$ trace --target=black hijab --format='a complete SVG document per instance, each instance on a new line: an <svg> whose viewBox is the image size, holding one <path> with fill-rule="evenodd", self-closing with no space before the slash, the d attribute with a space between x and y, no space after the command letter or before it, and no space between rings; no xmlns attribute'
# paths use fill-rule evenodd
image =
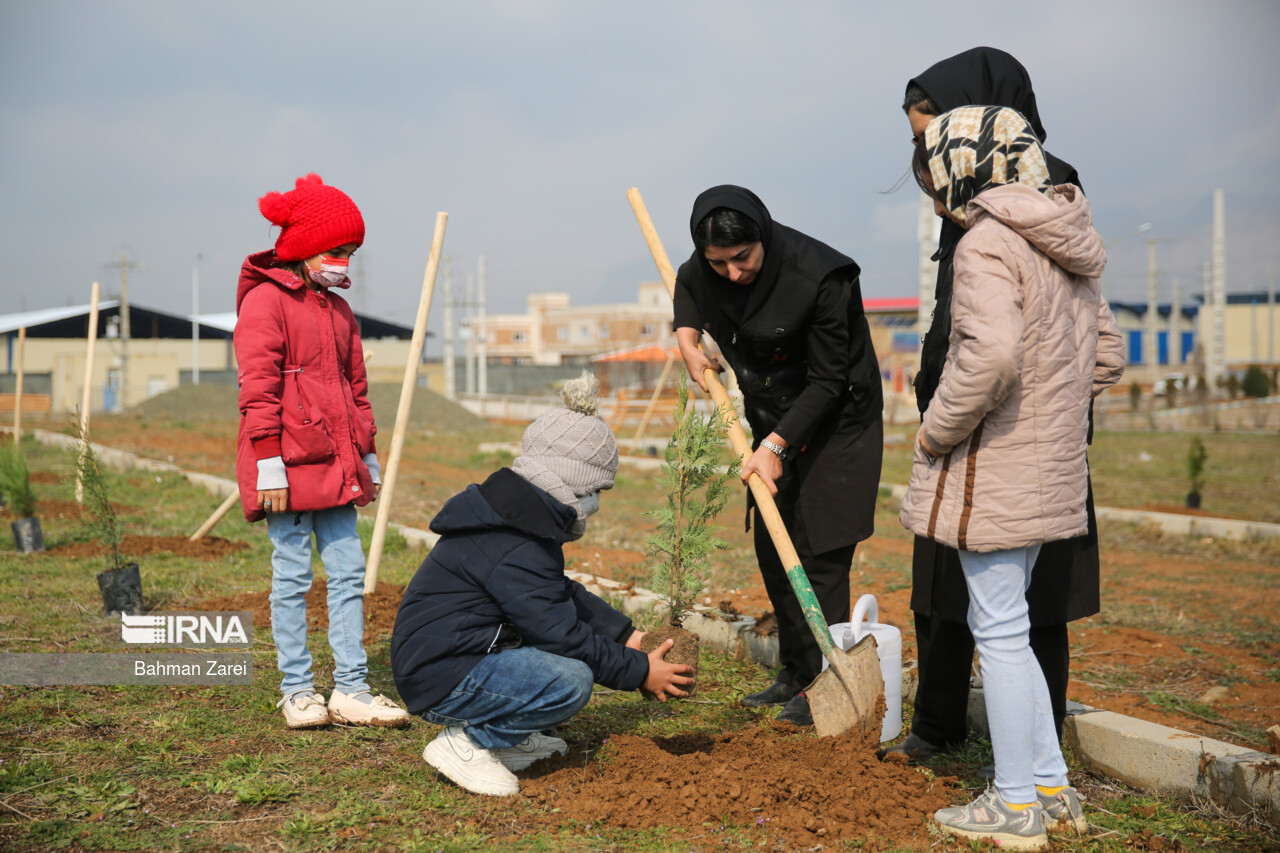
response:
<svg viewBox="0 0 1280 853"><path fill-rule="evenodd" d="M1005 51L988 47L977 47L940 61L909 82L925 92L941 114L963 106L982 105L1006 106L1015 109L1025 117L1042 144L1048 136L1040 119L1029 74L1021 63Z"/></svg>
<svg viewBox="0 0 1280 853"><path fill-rule="evenodd" d="M922 90L941 114L965 106L975 105L1011 107L1023 115L1042 143L1048 136L1040 118L1030 77L1024 66L1008 52L989 47L976 47L938 62L910 81ZM935 296L936 303L932 322L922 344L920 364L915 381L917 404L922 413L926 410L938 384L948 351L951 320L950 308L953 275L952 256L964 229L949 220L943 220L938 252L933 257L939 264ZM1052 184L1081 184L1075 168L1045 150L1044 156Z"/></svg>
<svg viewBox="0 0 1280 853"><path fill-rule="evenodd" d="M744 316L749 316L788 274L798 273L819 282L837 269L853 266L856 275L858 266L852 259L821 242L773 220L765 205L755 193L737 185L719 185L706 190L695 199L690 219L690 232L693 237L700 222L715 210L721 208L732 209L749 218L759 229L764 252L763 266L755 279L748 287ZM697 250L695 236L695 251L680 271L691 276L695 299L704 313L710 305L725 305L740 300L743 288L713 270L701 252Z"/></svg>

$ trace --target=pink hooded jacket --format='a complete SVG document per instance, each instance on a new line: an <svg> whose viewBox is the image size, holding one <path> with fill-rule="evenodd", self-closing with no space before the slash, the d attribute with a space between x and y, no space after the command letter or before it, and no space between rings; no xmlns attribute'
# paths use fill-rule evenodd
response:
<svg viewBox="0 0 1280 853"><path fill-rule="evenodd" d="M1022 547L1083 535L1087 528L1085 505L1087 488L1086 440L1090 399L1120 380L1125 361L1123 341L1098 283L1106 258L1102 239L1092 227L1089 203L1075 185L1057 186L1052 198L1017 183L983 191L967 205L966 216L971 226L956 248L950 348L938 389L922 419L926 437L943 455L931 459L917 443L910 482L900 510L900 522L914 533L962 550L985 552Z"/></svg>

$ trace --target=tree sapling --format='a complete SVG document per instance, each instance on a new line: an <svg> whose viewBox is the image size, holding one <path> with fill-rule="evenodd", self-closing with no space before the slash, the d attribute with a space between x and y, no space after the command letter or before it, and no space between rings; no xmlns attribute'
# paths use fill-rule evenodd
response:
<svg viewBox="0 0 1280 853"><path fill-rule="evenodd" d="M1207 451L1202 441L1198 435L1193 435L1187 457L1187 468L1190 486L1190 491L1186 498L1186 504L1188 508L1197 509L1201 507L1201 491L1205 485L1205 465L1207 458Z"/></svg>
<svg viewBox="0 0 1280 853"><path fill-rule="evenodd" d="M682 374L678 389L674 432L666 449L660 482L668 489L666 504L648 514L656 519L656 532L647 539L648 556L655 559L650 586L665 604L668 625L646 634L641 649L648 652L670 637L677 640L666 660L697 666L697 636L681 627L704 586L713 553L728 546L714 534L713 520L723 509L738 478L739 462L735 459L724 473L719 471L727 428L724 413L718 410L705 417L690 403L687 379Z"/></svg>
<svg viewBox="0 0 1280 853"><path fill-rule="evenodd" d="M36 516L36 498L30 483L29 471L25 456L19 444L15 443L0 450L0 488L6 496L9 510L17 517L11 524L16 549L19 554L26 554L45 550L40 522Z"/></svg>

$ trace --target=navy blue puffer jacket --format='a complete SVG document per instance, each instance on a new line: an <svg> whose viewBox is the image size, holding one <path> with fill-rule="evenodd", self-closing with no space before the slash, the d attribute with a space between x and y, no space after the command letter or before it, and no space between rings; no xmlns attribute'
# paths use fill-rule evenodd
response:
<svg viewBox="0 0 1280 853"><path fill-rule="evenodd" d="M633 690L641 686L648 674L648 656L622 645L632 631L631 620L564 575L563 543L572 539L568 531L576 518L575 511L505 468L449 499L429 527L442 536L407 588L396 618L390 653L396 687L411 713L421 713L448 695L484 656L519 644L588 663L597 683L614 689Z"/></svg>

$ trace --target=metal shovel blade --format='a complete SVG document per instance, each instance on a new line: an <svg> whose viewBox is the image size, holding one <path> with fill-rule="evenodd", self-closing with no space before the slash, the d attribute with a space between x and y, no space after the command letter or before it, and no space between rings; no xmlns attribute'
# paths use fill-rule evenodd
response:
<svg viewBox="0 0 1280 853"><path fill-rule="evenodd" d="M821 736L838 736L856 730L877 732L877 739L882 723L883 710L878 712L877 704L883 694L884 686L875 639L868 633L852 649L845 651L835 646L827 656L829 666L806 690L817 734Z"/></svg>

